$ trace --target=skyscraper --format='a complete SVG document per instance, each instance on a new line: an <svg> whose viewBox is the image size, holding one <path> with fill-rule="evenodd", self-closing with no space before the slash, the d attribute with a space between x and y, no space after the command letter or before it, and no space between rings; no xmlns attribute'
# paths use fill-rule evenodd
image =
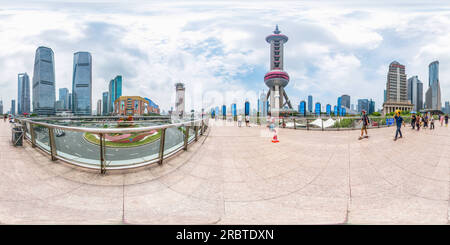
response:
<svg viewBox="0 0 450 245"><path fill-rule="evenodd" d="M121 95L122 97L122 77L121 75L117 75L115 78L110 81L109 86L108 97L109 95L108 104L108 113L110 114L114 112L114 103Z"/></svg>
<svg viewBox="0 0 450 245"><path fill-rule="evenodd" d="M413 105L413 109L416 111L420 111L423 107L423 84L418 78L418 76L414 76L408 79L408 99Z"/></svg>
<svg viewBox="0 0 450 245"><path fill-rule="evenodd" d="M92 115L92 58L90 52L78 52L74 54L73 67L72 99L73 113L76 115Z"/></svg>
<svg viewBox="0 0 450 245"><path fill-rule="evenodd" d="M292 106L284 88L289 82L289 77L288 73L283 70L284 60L284 44L288 41L288 37L280 32L277 25L275 29L272 34L266 37L266 42L270 44L270 71L265 74L264 79L265 84L269 87L267 98L271 97L270 98L270 112L272 117L278 118L280 109L284 108L286 104L292 110Z"/></svg>
<svg viewBox="0 0 450 245"><path fill-rule="evenodd" d="M0 114L4 114L3 109L3 102L4 101L0 100Z"/></svg>
<svg viewBox="0 0 450 245"><path fill-rule="evenodd" d="M59 100L62 101L62 109L67 110L69 109L69 90L66 88L60 88L59 91Z"/></svg>
<svg viewBox="0 0 450 245"><path fill-rule="evenodd" d="M30 113L30 85L29 78L27 73L19 73L18 76L18 88L17 107L17 111L20 116L24 113Z"/></svg>
<svg viewBox="0 0 450 245"><path fill-rule="evenodd" d="M312 95L309 95L308 98L308 111L312 113L313 107L313 99Z"/></svg>
<svg viewBox="0 0 450 245"><path fill-rule="evenodd" d="M175 116L183 117L185 114L185 88L183 83L176 83L175 85L176 89L176 93L175 110ZM217 114L216 116L218 116Z"/></svg>
<svg viewBox="0 0 450 245"><path fill-rule="evenodd" d="M72 99L72 93L69 93L68 96L68 108L71 112L73 108L72 103L73 102Z"/></svg>
<svg viewBox="0 0 450 245"><path fill-rule="evenodd" d="M109 94L107 91L102 93L102 102L103 104L102 109L103 107L102 111L102 115L108 115L108 100L109 96L107 95Z"/></svg>
<svg viewBox="0 0 450 245"><path fill-rule="evenodd" d="M97 102L97 114L98 116L102 115L102 100L99 99Z"/></svg>
<svg viewBox="0 0 450 245"><path fill-rule="evenodd" d="M258 105L258 110L260 118L261 117L263 117L267 116L267 96L265 92L263 90L262 93L261 92Z"/></svg>
<svg viewBox="0 0 450 245"><path fill-rule="evenodd" d="M39 115L55 115L55 102L56 98L55 83L54 55L54 54L51 48L41 46L37 48L35 56L32 91L33 95L32 102L33 100L33 112Z"/></svg>
<svg viewBox="0 0 450 245"><path fill-rule="evenodd" d="M358 99L358 103L357 106L358 112L362 112L362 110L365 110L367 114L368 112L369 114L369 100L367 99Z"/></svg>
<svg viewBox="0 0 450 245"><path fill-rule="evenodd" d="M15 111L15 101L14 98L11 102L11 106L10 113L11 115L15 115L16 114Z"/></svg>
<svg viewBox="0 0 450 245"><path fill-rule="evenodd" d="M441 102L441 94L439 78L439 61L435 61L429 64L429 87L426 93L425 103L426 105L426 109L441 110L442 105Z"/></svg>
<svg viewBox="0 0 450 245"><path fill-rule="evenodd" d="M368 109L368 113L369 115L373 113L374 111L375 113L375 101L374 101L371 99L370 98Z"/></svg>
<svg viewBox="0 0 450 245"><path fill-rule="evenodd" d="M388 72L387 76L386 91L386 100L383 104L383 114L387 114L396 110L409 111L413 109L413 105L409 102L407 94L407 86L405 70L405 66L400 64L396 60L390 63Z"/></svg>
<svg viewBox="0 0 450 245"><path fill-rule="evenodd" d="M350 109L350 96L348 95L342 95L341 98L342 98L341 101L341 105L349 109Z"/></svg>

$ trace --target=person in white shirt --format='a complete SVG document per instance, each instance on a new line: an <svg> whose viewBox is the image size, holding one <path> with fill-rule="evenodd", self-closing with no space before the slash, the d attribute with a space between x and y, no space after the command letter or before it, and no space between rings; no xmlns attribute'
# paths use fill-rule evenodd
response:
<svg viewBox="0 0 450 245"><path fill-rule="evenodd" d="M250 121L249 115L246 115L245 119L246 117L246 126L249 126L249 119Z"/></svg>
<svg viewBox="0 0 450 245"><path fill-rule="evenodd" d="M242 115L238 115L238 126L241 127L242 121Z"/></svg>

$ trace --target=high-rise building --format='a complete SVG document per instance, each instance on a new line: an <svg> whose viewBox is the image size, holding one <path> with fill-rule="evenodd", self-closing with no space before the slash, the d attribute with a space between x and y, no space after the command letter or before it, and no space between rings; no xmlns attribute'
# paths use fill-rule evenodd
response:
<svg viewBox="0 0 450 245"><path fill-rule="evenodd" d="M73 72L72 95L72 104L73 108L72 110L75 115L92 115L92 58L90 52L78 52L74 54L73 67Z"/></svg>
<svg viewBox="0 0 450 245"><path fill-rule="evenodd" d="M371 99L370 98L368 112L369 115L375 112L375 101L374 101Z"/></svg>
<svg viewBox="0 0 450 245"><path fill-rule="evenodd" d="M277 25L275 29L272 34L266 37L266 42L270 44L270 71L265 74L264 79L265 84L269 87L267 98L271 97L270 98L270 112L272 117L278 118L280 110L286 106L292 110L292 106L284 88L289 82L289 77L288 73L283 70L284 60L284 43L288 42L288 37L280 32Z"/></svg>
<svg viewBox="0 0 450 245"><path fill-rule="evenodd" d="M351 104L351 108L350 108L353 112L355 109L355 105L353 104Z"/></svg>
<svg viewBox="0 0 450 245"><path fill-rule="evenodd" d="M98 116L102 115L102 100L99 99L97 102L97 109L96 111Z"/></svg>
<svg viewBox="0 0 450 245"><path fill-rule="evenodd" d="M445 112L446 114L450 114L450 101L446 101L445 104Z"/></svg>
<svg viewBox="0 0 450 245"><path fill-rule="evenodd" d="M102 109L103 107L102 111L102 115L108 115L109 111L108 113L108 100L109 96L107 95L109 94L107 91L102 93L102 106L103 104Z"/></svg>
<svg viewBox="0 0 450 245"><path fill-rule="evenodd" d="M4 114L3 109L3 102L4 101L0 100L0 114Z"/></svg>
<svg viewBox="0 0 450 245"><path fill-rule="evenodd" d="M67 110L69 109L69 90L66 88L60 88L59 91L59 100L62 101L62 109Z"/></svg>
<svg viewBox="0 0 450 245"><path fill-rule="evenodd" d="M267 116L267 96L265 92L263 90L258 101L258 109L259 115L260 117L264 117Z"/></svg>
<svg viewBox="0 0 450 245"><path fill-rule="evenodd" d="M15 111L15 106L16 108L15 104L15 100L13 100L15 99L11 100L11 105L10 114L15 115L16 114Z"/></svg>
<svg viewBox="0 0 450 245"><path fill-rule="evenodd" d="M24 113L30 113L30 84L29 77L27 73L19 73L18 76L18 87L17 108L17 112L20 116Z"/></svg>
<svg viewBox="0 0 450 245"><path fill-rule="evenodd" d="M350 109L350 96L348 95L342 95L341 98L341 105L349 109Z"/></svg>
<svg viewBox="0 0 450 245"><path fill-rule="evenodd" d="M358 99L357 108L359 113L363 111L361 110L365 110L367 114L368 112L369 114L369 100L367 99Z"/></svg>
<svg viewBox="0 0 450 245"><path fill-rule="evenodd" d="M442 105L441 102L441 94L439 78L439 61L435 61L429 64L429 87L426 93L425 100L426 109L441 110Z"/></svg>
<svg viewBox="0 0 450 245"><path fill-rule="evenodd" d="M115 78L110 81L109 86L108 97L109 95L108 104L108 113L111 114L116 110L114 110L115 100L117 100L121 95L122 97L122 77L121 75L117 75Z"/></svg>
<svg viewBox="0 0 450 245"><path fill-rule="evenodd" d="M37 48L35 56L35 60L34 64L32 93L33 93L32 99L33 103L33 112L39 115L55 115L55 104L56 98L55 83L54 54L51 48L41 46Z"/></svg>
<svg viewBox="0 0 450 245"><path fill-rule="evenodd" d="M185 87L183 83L176 83L175 85L176 89L176 93L175 110L175 115L181 117L182 117L186 114L185 111Z"/></svg>
<svg viewBox="0 0 450 245"><path fill-rule="evenodd" d="M386 102L387 100L387 93L385 88L384 93L384 98L383 102Z"/></svg>
<svg viewBox="0 0 450 245"><path fill-rule="evenodd" d="M72 103L72 93L69 93L68 96L68 108L71 112L73 108Z"/></svg>
<svg viewBox="0 0 450 245"><path fill-rule="evenodd" d="M313 111L313 99L312 95L309 95L308 98L308 110L311 114Z"/></svg>
<svg viewBox="0 0 450 245"><path fill-rule="evenodd" d="M408 79L408 99L413 105L413 110L418 111L420 111L423 107L423 84L418 78L418 76L414 76Z"/></svg>
<svg viewBox="0 0 450 245"><path fill-rule="evenodd" d="M383 114L387 114L396 110L409 111L413 110L413 106L408 99L405 66L400 64L396 60L390 63L388 72L387 76L386 91L386 100L383 104Z"/></svg>

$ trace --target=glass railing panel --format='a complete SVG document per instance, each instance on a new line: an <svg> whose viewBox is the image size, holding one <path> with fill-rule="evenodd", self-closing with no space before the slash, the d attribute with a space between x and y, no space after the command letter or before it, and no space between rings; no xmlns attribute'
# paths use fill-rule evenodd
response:
<svg viewBox="0 0 450 245"><path fill-rule="evenodd" d="M91 165L100 166L100 149L99 142L100 144L99 136L96 134L81 132L66 130L58 129L54 129L56 152L58 156L64 158L68 160Z"/></svg>
<svg viewBox="0 0 450 245"><path fill-rule="evenodd" d="M25 133L26 138L31 139L30 130L30 123L29 122L25 122L26 128L26 135Z"/></svg>
<svg viewBox="0 0 450 245"><path fill-rule="evenodd" d="M50 152L49 136L49 132L47 127L42 126L34 124L32 126L35 133L35 135L36 145L37 145L41 148L49 152Z"/></svg>
<svg viewBox="0 0 450 245"><path fill-rule="evenodd" d="M185 127L183 126L181 127L175 127L167 128L165 134L164 151L164 155L167 155L178 150L182 148L184 144L184 137Z"/></svg>
<svg viewBox="0 0 450 245"><path fill-rule="evenodd" d="M105 157L107 166L118 166L138 164L158 159L159 153L161 130L155 128L155 130L127 133L119 133L105 134Z"/></svg>

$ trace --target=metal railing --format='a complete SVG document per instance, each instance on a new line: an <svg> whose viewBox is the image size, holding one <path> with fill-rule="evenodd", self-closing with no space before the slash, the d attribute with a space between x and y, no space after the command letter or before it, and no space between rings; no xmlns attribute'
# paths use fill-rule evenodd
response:
<svg viewBox="0 0 450 245"><path fill-rule="evenodd" d="M49 118L19 118L15 119L23 126L26 139L31 143L32 147L37 147L50 155L52 160L59 159L78 166L93 169L99 169L101 173L114 169L126 169L139 167L154 163L162 164L163 160L175 154L181 150L187 150L189 144L196 141L204 134L208 127L208 118L196 119L188 118L172 120L168 117L156 117L133 117L133 121L115 122L118 117L82 117L60 118L55 117ZM71 126L72 122L83 126ZM119 123L126 124L126 127L120 127ZM115 128L107 128L116 123Z"/></svg>
<svg viewBox="0 0 450 245"><path fill-rule="evenodd" d="M322 117L279 117L279 127L284 128L289 128L299 130L333 131L350 130L356 130L361 129L362 125L361 116L347 117L331 117L326 116ZM368 124L367 129L376 128L390 127L395 126L392 116L368 116L370 121L369 126ZM250 119L250 123L254 125L266 126L268 127L271 123L270 118L266 117L256 117L252 116ZM410 116L402 116L406 124L410 124L411 120ZM230 122L237 120L231 116L227 116L225 121ZM242 117L242 124L245 125L245 117ZM219 120L223 120L223 116L217 119Z"/></svg>

